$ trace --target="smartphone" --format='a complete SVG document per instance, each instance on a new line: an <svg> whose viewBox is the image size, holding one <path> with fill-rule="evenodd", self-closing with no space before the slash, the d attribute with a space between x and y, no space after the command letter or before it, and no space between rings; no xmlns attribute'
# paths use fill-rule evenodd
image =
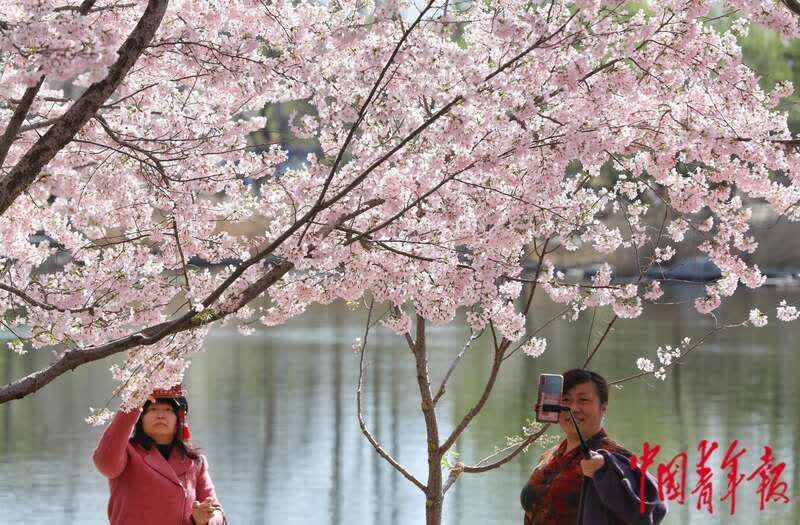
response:
<svg viewBox="0 0 800 525"><path fill-rule="evenodd" d="M563 376L556 374L541 374L539 379L538 400L536 407L536 421L546 423L555 423L559 421L560 411L547 408L556 406L560 407L562 402Z"/></svg>

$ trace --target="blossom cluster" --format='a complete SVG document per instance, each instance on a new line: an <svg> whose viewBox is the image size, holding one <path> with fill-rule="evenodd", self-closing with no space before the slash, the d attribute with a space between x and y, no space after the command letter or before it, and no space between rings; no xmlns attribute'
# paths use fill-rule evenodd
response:
<svg viewBox="0 0 800 525"><path fill-rule="evenodd" d="M671 345L666 345L662 347L658 347L656 352L658 360L658 369L655 363L646 357L641 357L637 359L636 364L637 368L643 372L648 373L652 373L657 379L666 380L666 370L672 365L674 361L680 358L682 354L690 348L692 339L687 337L682 340L680 344L674 347Z"/></svg>
<svg viewBox="0 0 800 525"><path fill-rule="evenodd" d="M474 331L492 323L506 340L518 340L525 335L525 317L517 304L534 282L552 300L570 307L573 318L586 308L608 306L621 318L634 318L661 296L660 284L616 281L606 263L588 284L569 280L551 264L538 261L545 249L591 250L601 262L623 251L643 264L670 262L689 231L703 233L700 249L724 274L694 305L700 313L712 312L742 284L757 288L765 279L746 257L756 249L747 202L758 200L789 220L800 220L800 156L785 143L792 138L777 102L792 86L763 90L755 73L743 65L737 39L742 24L723 32L705 23L711 2L667 0L638 7L597 0L543 3L509 0L450 5L345 0L333 2L171 1L152 41L113 94L0 217L0 315L21 337L14 350L54 347L82 350L136 332L192 309L198 318L240 308L242 299L274 265L265 256L289 262L293 269L266 289L264 305L237 313L237 320L274 326L304 312L312 304L356 300L369 292L377 301L410 308L433 323L448 324L463 307ZM5 178L89 87L112 71L120 44L144 15L143 3L99 3L83 14L73 0L0 0L0 124L10 122L26 91L45 78L1 167ZM202 347L205 327L134 350L113 374L121 381L123 403L136 404L147 389L181 379L189 356ZM255 131L274 125L257 116L265 104L304 100L315 111L290 123L294 132L317 142L320 151L297 161L281 145L259 143ZM730 2L757 21L794 36L797 24L769 14L762 1ZM384 321L394 332L409 330L409 318L403 315ZM537 339L526 347L528 355L540 355L547 343ZM662 235L649 225L668 210ZM603 183L602 172L610 169L617 175L614 184ZM785 305L778 318L795 318L798 312ZM532 259L542 271L524 268Z"/></svg>

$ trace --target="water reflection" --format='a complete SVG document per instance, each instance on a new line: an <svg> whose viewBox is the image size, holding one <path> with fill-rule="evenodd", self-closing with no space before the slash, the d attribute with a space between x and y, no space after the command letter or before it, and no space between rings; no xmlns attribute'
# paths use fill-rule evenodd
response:
<svg viewBox="0 0 800 525"><path fill-rule="evenodd" d="M338 309L316 309L290 325L246 338L218 329L208 340L207 351L195 358L188 381L193 434L208 456L220 498L235 523L411 524L425 522L422 494L378 457L359 432L355 414L356 357L351 350L352 341L361 334L364 313ZM606 427L611 435L636 451L645 440L663 445L662 459L688 448L690 463L697 459L696 445L702 438L717 440L723 449L735 438L748 450L740 468L748 473L756 467L762 444L772 446L777 459L788 463L783 478L791 484L791 505L772 504L761 513L752 481L739 485L736 516L727 516L727 503L718 501L726 489L720 454L711 462L714 469L715 517L694 509L694 495L684 506L672 505L667 523L799 523L800 517L796 504L800 426L797 378L799 371L797 344L800 326L771 322L766 328L725 332L689 357L687 366L677 367L665 383L656 380L636 381L613 393ZM106 371L111 361L81 368L32 397L0 407L0 504L4 522L104 524L108 485L93 469L90 456L100 432L82 423L88 405L100 406L113 385ZM421 479L426 475L425 437L411 357L402 340L380 329L372 334L364 402L366 421L384 447ZM538 360L512 358L502 373L492 398L456 447L463 460L473 463L504 444L505 436L517 433L534 397L537 373L572 368L586 353L591 315L573 324L557 324L548 329L549 351ZM462 478L446 497L445 523L451 524L521 523L517 495L540 451L535 449L495 472ZM593 366L611 379L630 374L636 357L686 337L698 337L711 326L685 306L678 305L658 315L618 324ZM449 431L478 397L488 370L489 348L480 342L468 351L438 408L441 435ZM444 326L430 336L432 377L435 386L466 335L459 329ZM0 353L0 377L6 383L47 363L48 355L11 356ZM755 306L771 312L779 292L767 290L741 297L725 311L732 320ZM608 314L599 312L592 329L594 339L602 330ZM535 311L534 325L550 317L549 307Z"/></svg>

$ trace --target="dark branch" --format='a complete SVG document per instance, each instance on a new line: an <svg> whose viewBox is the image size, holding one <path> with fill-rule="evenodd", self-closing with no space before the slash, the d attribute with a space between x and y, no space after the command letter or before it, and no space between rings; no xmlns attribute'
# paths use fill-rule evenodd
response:
<svg viewBox="0 0 800 525"><path fill-rule="evenodd" d="M35 85L27 88L20 102L14 112L11 119L8 124L5 131L0 139L0 168L2 166L10 148L20 130L22 124L25 119L32 104L44 80L44 76L41 76Z"/></svg>
<svg viewBox="0 0 800 525"><path fill-rule="evenodd" d="M91 85L58 121L38 140L9 173L0 180L0 216L13 204L14 200L34 182L43 167L53 159L58 152L72 140L78 132L116 90L152 39L162 20L169 0L149 0L147 7L136 26L118 51L118 59L109 69L108 75L102 80ZM91 6L93 2L83 3Z"/></svg>
<svg viewBox="0 0 800 525"><path fill-rule="evenodd" d="M69 350L63 353L60 358L47 367L0 388L0 404L34 393L67 371L74 370L77 366L105 358L118 353L143 345L152 345L171 335L197 328L223 318L237 311L272 285L293 268L293 264L283 261L274 266L263 276L251 284L223 309L216 311L211 311L209 315L203 316L191 311L177 319L151 326L128 336L96 346Z"/></svg>
<svg viewBox="0 0 800 525"><path fill-rule="evenodd" d="M435 405L444 394L446 390L446 384L457 365L473 342L479 338L483 333L483 329L479 332L472 332L459 352L451 364L447 372L441 382L436 394L432 400Z"/></svg>
<svg viewBox="0 0 800 525"><path fill-rule="evenodd" d="M800 3L796 0L781 0L784 5L797 16L800 16Z"/></svg>
<svg viewBox="0 0 800 525"><path fill-rule="evenodd" d="M424 16L433 4L433 0L430 0L412 24L403 34L373 85L371 90L361 107L358 116L356 120L350 129L346 138L339 150L337 156L325 181L319 196L312 209L319 209L324 201L326 193L358 128L361 124L366 114L368 108L374 97L377 90L398 53L410 34L422 20ZM309 221L303 233L304 235L311 223ZM302 241L303 235L301 235L298 244Z"/></svg>
<svg viewBox="0 0 800 525"><path fill-rule="evenodd" d="M18 288L0 283L0 290L3 290L17 296L29 305L46 310L51 311L67 312L72 313L93 312L94 308L92 306L74 309L61 308L51 304L37 300Z"/></svg>
<svg viewBox="0 0 800 525"><path fill-rule="evenodd" d="M473 419L482 409L488 399L497 378L498 373L503 360L502 357L509 344L508 340L504 338L496 348L494 353L491 371L480 398L475 404L464 416L458 425L439 449L442 454L448 451L458 439Z"/></svg>

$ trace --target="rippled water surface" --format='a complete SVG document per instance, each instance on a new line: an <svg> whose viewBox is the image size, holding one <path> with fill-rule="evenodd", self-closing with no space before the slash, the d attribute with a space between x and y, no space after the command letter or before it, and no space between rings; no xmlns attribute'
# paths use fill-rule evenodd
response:
<svg viewBox="0 0 800 525"><path fill-rule="evenodd" d="M365 312L340 308L316 309L282 328L266 329L246 338L222 328L211 334L204 353L195 356L188 380L193 436L209 457L212 475L231 524L411 524L424 523L424 500L419 492L375 454L358 429L355 413L356 358L350 347L362 333ZM773 320L766 328L722 332L692 354L665 380L636 380L613 392L606 427L612 436L636 452L645 440L663 446L662 460L688 448L690 464L698 460L697 445L701 439L717 440L724 449L735 438L747 449L740 472L751 473L765 445L772 447L776 459L787 463L782 479L789 484L790 505L772 503L760 512L754 481L739 485L735 516L728 515L727 503L718 501L727 489L719 451L712 459L715 515L695 509L696 495L687 494L686 505L672 505L666 524L742 523L800 523L797 498L800 419L799 356L800 324L786 325ZM89 524L106 522L107 482L94 470L90 457L101 431L82 422L89 406L103 406L113 386L107 371L112 360L78 368L32 397L0 406L0 523ZM546 354L537 360L518 356L506 361L490 402L456 446L463 461L473 463L505 443L505 436L517 433L535 396L537 374L560 371L581 364L591 331L596 340L608 319L608 312L598 312L593 325L591 313L574 323L555 323L544 331L550 342ZM365 418L384 447L422 479L426 471L424 424L420 417L413 362L404 341L382 328L371 333L365 389ZM521 524L518 494L542 449L533 448L499 470L479 475L465 475L445 497L445 524ZM686 306L673 306L633 321L618 323L594 361L594 369L613 380L633 373L635 358L648 352L654 359L656 347L703 334L713 326ZM438 407L441 434L448 433L479 396L489 369L489 341L481 340L467 352ZM433 328L429 343L433 381L436 385L466 337L462 327ZM723 312L729 320L741 319L753 305L771 313L780 297L800 301L799 292L770 289L740 297ZM4 383L47 364L48 355L13 356L0 352L0 380ZM544 303L534 311L530 324L537 327L556 311ZM692 487L698 479L692 470L688 479Z"/></svg>

